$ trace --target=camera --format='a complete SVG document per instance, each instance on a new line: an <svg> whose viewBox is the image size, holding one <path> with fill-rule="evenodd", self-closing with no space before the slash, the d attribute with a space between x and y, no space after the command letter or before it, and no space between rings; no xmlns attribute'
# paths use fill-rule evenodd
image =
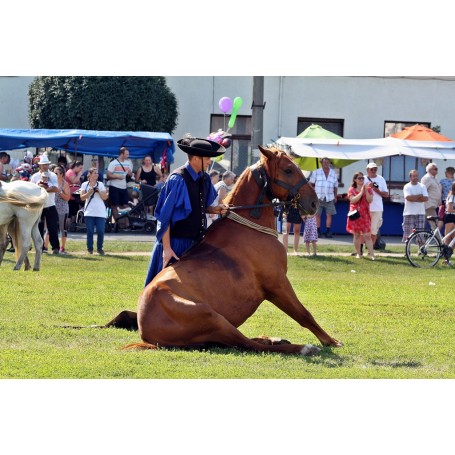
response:
<svg viewBox="0 0 455 455"><path fill-rule="evenodd" d="M373 187L375 188L379 188L379 185L375 182L373 182Z"/></svg>
<svg viewBox="0 0 455 455"><path fill-rule="evenodd" d="M98 188L96 187L94 188L93 189L94 192L98 192Z"/></svg>

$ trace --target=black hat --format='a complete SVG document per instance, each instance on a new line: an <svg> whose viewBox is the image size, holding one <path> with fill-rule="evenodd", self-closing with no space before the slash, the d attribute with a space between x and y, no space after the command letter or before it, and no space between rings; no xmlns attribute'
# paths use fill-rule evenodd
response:
<svg viewBox="0 0 455 455"><path fill-rule="evenodd" d="M220 144L214 141L199 138L187 137L178 141L177 142L179 148L186 153L193 156L208 157L216 157L221 155L225 153L225 148Z"/></svg>

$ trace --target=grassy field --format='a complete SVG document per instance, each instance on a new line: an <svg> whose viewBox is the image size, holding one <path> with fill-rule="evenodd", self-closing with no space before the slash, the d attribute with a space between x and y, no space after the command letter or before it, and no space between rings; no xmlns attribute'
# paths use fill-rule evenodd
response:
<svg viewBox="0 0 455 455"><path fill-rule="evenodd" d="M345 347L336 349L324 348L320 355L308 358L275 354L246 353L234 349L202 351L170 349L134 352L121 350L121 346L139 341L138 333L115 329L68 329L60 326L104 324L123 309L135 310L150 255L124 254L128 252L150 252L151 243L105 241L106 257L84 254L84 242L70 241L67 250L76 252L67 256L44 256L40 273L13 272L13 254L7 253L0 269L2 284L0 303L0 378L19 379L49 378L70 379L82 378L105 379L195 379L235 378L240 379L290 379L427 378L455 378L455 360L451 352L454 342L455 308L453 296L454 270L440 266L430 270L416 269L410 266L404 257L381 257L376 261L332 254L315 257L289 257L288 275L300 299L326 331L344 342ZM293 342L319 344L316 338L268 302L264 302L256 313L240 329L249 337L263 335L283 337ZM353 247L319 247L321 253L350 253ZM403 253L403 246L395 246L388 251Z"/></svg>

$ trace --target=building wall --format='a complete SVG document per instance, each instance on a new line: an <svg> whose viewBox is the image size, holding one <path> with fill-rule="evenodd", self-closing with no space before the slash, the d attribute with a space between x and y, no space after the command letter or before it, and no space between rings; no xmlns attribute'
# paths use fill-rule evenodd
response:
<svg viewBox="0 0 455 455"><path fill-rule="evenodd" d="M0 76L0 128L5 128L26 129L30 128L28 117L28 88L34 77L15 76L15 77Z"/></svg>
<svg viewBox="0 0 455 455"><path fill-rule="evenodd" d="M430 122L432 126L440 125L442 134L455 139L455 78L353 77L326 77L266 76L264 82L264 99L266 106L264 112L263 139L265 144L282 136L295 136L297 132L297 118L304 117L339 118L344 120L344 137L355 139L384 137L384 121ZM187 132L204 137L210 133L210 114L215 113L219 115L218 100L225 95L234 98L239 95L244 100L239 115L251 115L253 84L253 77L187 77L175 76L167 78L168 85L177 97L179 105L179 118L174 137L179 139ZM349 182L354 172L365 169L365 161L346 167L343 179ZM186 158L176 152L176 165L180 165ZM443 168L447 165L437 163Z"/></svg>

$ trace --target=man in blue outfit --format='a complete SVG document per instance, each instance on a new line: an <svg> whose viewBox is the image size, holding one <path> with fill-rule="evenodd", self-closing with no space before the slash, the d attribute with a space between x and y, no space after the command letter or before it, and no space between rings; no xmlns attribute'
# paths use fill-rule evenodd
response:
<svg viewBox="0 0 455 455"><path fill-rule="evenodd" d="M225 154L225 148L218 143L211 140L189 137L176 141L180 149L188 154L188 161L170 175L160 193L154 214L157 219L157 229L156 238L145 282L146 287L160 271L172 262L179 260L182 254L202 239L206 226L206 213L210 213L222 215L227 213L228 206L224 204L214 206L210 205L215 201L217 194L209 176L206 172L212 158Z"/></svg>

